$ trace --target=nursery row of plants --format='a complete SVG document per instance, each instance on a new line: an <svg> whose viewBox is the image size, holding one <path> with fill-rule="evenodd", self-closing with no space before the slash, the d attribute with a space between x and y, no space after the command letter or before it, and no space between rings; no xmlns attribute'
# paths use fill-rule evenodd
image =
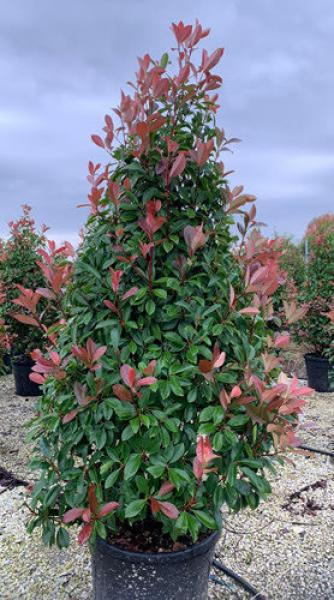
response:
<svg viewBox="0 0 334 600"><path fill-rule="evenodd" d="M5 370L13 367L18 394L40 394L28 438L35 448L30 467L37 475L31 487L29 533L40 527L45 544L66 547L69 542L67 526L80 523L78 542L92 544L96 598L106 598L113 587L113 598L131 598L129 590L143 586L137 597L205 599L207 591L207 558L211 558L222 526L221 508L224 503L235 512L248 507L253 509L272 492L267 475L285 460L285 453L298 444L299 417L310 389L280 372L279 353L292 337L326 364L327 388L333 351L334 216L316 219L305 232L309 250L307 261L289 240L264 238L256 221L255 197L238 186L230 189L221 155L236 141L217 126L218 92L223 80L213 71L223 54L222 47L210 54L204 49L198 63L197 44L210 33L199 25L172 24L176 47L156 61L147 54L140 60L131 96L122 92L120 104L114 111L119 123L106 114L102 135L93 135L91 140L109 154L106 166L89 162L87 179L91 187L88 197L89 216L77 251L68 242L59 247L48 238L47 228L37 229L27 205L20 220L10 224L9 234L0 246L0 283L1 347Z"/></svg>

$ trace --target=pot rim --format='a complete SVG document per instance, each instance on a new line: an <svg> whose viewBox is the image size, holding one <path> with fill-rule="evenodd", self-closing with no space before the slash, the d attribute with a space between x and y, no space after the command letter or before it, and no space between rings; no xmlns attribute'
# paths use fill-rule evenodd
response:
<svg viewBox="0 0 334 600"><path fill-rule="evenodd" d="M90 548L93 554L98 551L113 557L114 559L126 562L139 563L155 563L162 564L167 562L170 563L184 562L206 553L210 548L216 544L221 534L221 529L213 532L207 537L200 542L196 542L189 547L183 550L175 552L164 552L160 553L156 552L138 552L126 550L123 549L106 541L99 537L97 537L95 546Z"/></svg>
<svg viewBox="0 0 334 600"><path fill-rule="evenodd" d="M12 364L17 366L30 367L34 365L36 363L29 357L20 357L20 355L16 355L18 356L12 356L11 359Z"/></svg>
<svg viewBox="0 0 334 600"><path fill-rule="evenodd" d="M329 364L329 362L328 358L327 358L315 353L310 352L304 354L304 358L305 360L309 359L320 362L324 362L327 364Z"/></svg>

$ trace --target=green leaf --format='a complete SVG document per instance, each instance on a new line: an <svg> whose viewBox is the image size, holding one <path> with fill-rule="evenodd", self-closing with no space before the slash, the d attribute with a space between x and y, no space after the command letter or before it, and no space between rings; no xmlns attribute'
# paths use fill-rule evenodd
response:
<svg viewBox="0 0 334 600"><path fill-rule="evenodd" d="M168 253L172 250L173 246L173 245L172 241L168 240L165 240L162 245L166 253Z"/></svg>
<svg viewBox="0 0 334 600"><path fill-rule="evenodd" d="M168 470L168 475L170 480L176 487L178 489L183 485L189 483L190 483L191 480L189 475L185 470L177 468L171 468L169 469Z"/></svg>
<svg viewBox="0 0 334 600"><path fill-rule="evenodd" d="M189 513L187 514L188 528L192 537L193 541L196 541L198 537L199 527L198 521L196 520L194 516Z"/></svg>
<svg viewBox="0 0 334 600"><path fill-rule="evenodd" d="M125 512L125 518L129 519L136 516L142 511L146 504L146 499L140 499L132 502L126 507Z"/></svg>
<svg viewBox="0 0 334 600"><path fill-rule="evenodd" d="M205 422L211 420L213 416L214 411L216 407L214 406L206 406L201 412L199 417L199 421L201 422Z"/></svg>
<svg viewBox="0 0 334 600"><path fill-rule="evenodd" d="M50 507L54 505L56 500L57 499L60 492L60 486L57 485L53 488L49 489L44 499L43 505L46 507Z"/></svg>
<svg viewBox="0 0 334 600"><path fill-rule="evenodd" d="M99 280L100 282L102 278L102 277L100 272L92 266L89 264L83 261L79 261L78 267L77 268L81 270L79 271L85 271L94 276L94 278Z"/></svg>
<svg viewBox="0 0 334 600"><path fill-rule="evenodd" d="M247 496L251 491L251 487L249 483L243 479L237 479L235 483L235 487L241 495Z"/></svg>
<svg viewBox="0 0 334 600"><path fill-rule="evenodd" d="M237 415L229 419L228 424L229 425L232 427L239 427L245 425L250 419L248 415L241 414L243 415Z"/></svg>
<svg viewBox="0 0 334 600"><path fill-rule="evenodd" d="M153 315L155 311L155 304L153 300L151 299L150 299L146 302L145 307L146 311L149 316Z"/></svg>
<svg viewBox="0 0 334 600"><path fill-rule="evenodd" d="M97 449L100 450L104 447L107 441L107 434L104 428L96 431L96 437L95 435Z"/></svg>
<svg viewBox="0 0 334 600"><path fill-rule="evenodd" d="M96 521L95 524L95 528L96 532L102 539L106 539L107 537L107 531L105 525L100 521Z"/></svg>
<svg viewBox="0 0 334 600"><path fill-rule="evenodd" d="M187 512L183 511L182 511L177 519L175 523L175 528L179 531L185 533L187 532L188 527L188 523Z"/></svg>
<svg viewBox="0 0 334 600"><path fill-rule="evenodd" d="M104 485L105 489L108 489L112 487L117 480L119 476L121 469L117 469L117 470L111 473L107 478Z"/></svg>
<svg viewBox="0 0 334 600"><path fill-rule="evenodd" d="M162 466L158 465L156 466L152 466L147 468L147 471L155 478L159 478L162 476L165 469L165 467L163 464Z"/></svg>
<svg viewBox="0 0 334 600"><path fill-rule="evenodd" d="M67 548L69 545L70 541L70 537L68 532L65 528L61 527L58 530L57 534L56 539L57 544L60 549Z"/></svg>
<svg viewBox="0 0 334 600"><path fill-rule="evenodd" d="M244 473L255 488L257 489L261 496L265 496L265 495L270 493L271 491L271 487L269 483L265 478L258 475L253 471L247 467L241 467L242 472Z"/></svg>
<svg viewBox="0 0 334 600"><path fill-rule="evenodd" d="M114 463L114 461L113 460L109 460L102 464L102 465L100 468L100 472L101 476L104 476L112 467Z"/></svg>
<svg viewBox="0 0 334 600"><path fill-rule="evenodd" d="M223 325L219 324L217 324L213 326L211 331L212 335L221 335L221 334L223 331Z"/></svg>
<svg viewBox="0 0 334 600"><path fill-rule="evenodd" d="M102 329L113 328L115 327L116 319L108 319L98 323L95 328L97 330Z"/></svg>
<svg viewBox="0 0 334 600"><path fill-rule="evenodd" d="M203 525L209 529L213 529L213 530L217 529L217 525L215 520L212 515L204 511L200 510L193 510L192 512L194 513L196 517Z"/></svg>
<svg viewBox="0 0 334 600"><path fill-rule="evenodd" d="M132 454L126 462L124 472L124 479L127 480L133 477L137 472L140 466L141 462L141 455L139 454Z"/></svg>
<svg viewBox="0 0 334 600"><path fill-rule="evenodd" d="M160 66L164 69L165 69L168 63L169 58L168 53L164 53L161 58L160 61Z"/></svg>
<svg viewBox="0 0 334 600"><path fill-rule="evenodd" d="M125 428L122 432L122 433L121 437L122 441L126 441L132 438L135 434L135 433L130 424L125 427Z"/></svg>
<svg viewBox="0 0 334 600"><path fill-rule="evenodd" d="M167 294L166 290L157 288L159 289L153 289L153 294L159 298L165 300L167 299Z"/></svg>

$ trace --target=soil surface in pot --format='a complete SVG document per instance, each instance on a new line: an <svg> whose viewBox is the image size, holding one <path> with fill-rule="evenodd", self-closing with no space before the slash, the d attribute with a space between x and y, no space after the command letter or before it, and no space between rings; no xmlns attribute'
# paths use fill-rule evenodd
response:
<svg viewBox="0 0 334 600"><path fill-rule="evenodd" d="M147 519L133 524L131 529L127 526L121 524L118 529L117 534L108 536L108 542L113 545L127 551L160 553L165 552L176 552L184 550L195 544L190 536L181 536L175 543L168 534L163 533L161 523L151 519ZM204 533L199 536L198 543L211 534Z"/></svg>

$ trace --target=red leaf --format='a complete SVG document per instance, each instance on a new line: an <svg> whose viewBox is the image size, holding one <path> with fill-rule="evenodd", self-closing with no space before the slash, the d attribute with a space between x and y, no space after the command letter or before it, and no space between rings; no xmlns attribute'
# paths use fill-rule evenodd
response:
<svg viewBox="0 0 334 600"><path fill-rule="evenodd" d="M87 524L83 526L84 527L80 530L77 540L78 538L78 543L82 545L83 544L88 540L91 535L93 528L94 527L90 524Z"/></svg>
<svg viewBox="0 0 334 600"><path fill-rule="evenodd" d="M171 519L177 519L179 515L179 511L175 505L169 502L167 502L159 501L159 504L161 512Z"/></svg>
<svg viewBox="0 0 334 600"><path fill-rule="evenodd" d="M172 491L175 487L175 485L169 481L165 481L167 482L163 483L158 492L158 495L161 496L165 495Z"/></svg>
<svg viewBox="0 0 334 600"><path fill-rule="evenodd" d="M240 310L239 313L242 314L253 316L254 316L260 313L259 309L253 306L249 306Z"/></svg>
<svg viewBox="0 0 334 600"><path fill-rule="evenodd" d="M183 83L187 81L189 77L190 71L190 64L188 63L183 67L182 67L178 75L175 80L176 85L179 86Z"/></svg>
<svg viewBox="0 0 334 600"><path fill-rule="evenodd" d="M95 362L99 360L106 352L107 350L107 346L102 346L98 348L97 348L94 353L93 357L93 361Z"/></svg>
<svg viewBox="0 0 334 600"><path fill-rule="evenodd" d="M198 364L198 366L199 370L203 373L207 373L211 372L212 368L212 361L204 359L201 359Z"/></svg>
<svg viewBox="0 0 334 600"><path fill-rule="evenodd" d="M121 278L123 274L123 271L121 270L114 270L111 268L110 267L111 278L112 288L115 294L118 291Z"/></svg>
<svg viewBox="0 0 334 600"><path fill-rule="evenodd" d="M231 399L234 398L240 397L242 393L242 392L239 386L237 385L235 385L232 389L230 396Z"/></svg>
<svg viewBox="0 0 334 600"><path fill-rule="evenodd" d="M56 299L56 294L55 296L54 292L47 288L37 288L36 291L37 293L47 299L54 300Z"/></svg>
<svg viewBox="0 0 334 600"><path fill-rule="evenodd" d="M188 248L189 254L192 257L196 250L205 245L207 238L207 236L202 232L203 224L199 225L201 226L194 227L190 226L186 226L183 233L184 234L184 238Z"/></svg>
<svg viewBox="0 0 334 600"><path fill-rule="evenodd" d="M46 380L44 376L38 373L33 372L29 374L29 379L34 382L38 384L44 384Z"/></svg>
<svg viewBox="0 0 334 600"><path fill-rule="evenodd" d="M64 424L68 423L75 418L78 413L78 409L74 409L68 413L63 417L62 422Z"/></svg>
<svg viewBox="0 0 334 600"><path fill-rule="evenodd" d="M178 143L167 136L166 137L168 153L173 153L177 151L179 147L179 145Z"/></svg>
<svg viewBox="0 0 334 600"><path fill-rule="evenodd" d="M224 409L226 410L227 406L229 405L231 400L225 389L222 389L220 393L219 398L221 404Z"/></svg>
<svg viewBox="0 0 334 600"><path fill-rule="evenodd" d="M88 496L89 508L91 511L93 515L97 515L98 511L98 502L95 491L95 486L94 482L89 484L88 492Z"/></svg>
<svg viewBox="0 0 334 600"><path fill-rule="evenodd" d="M215 458L219 458L219 456L213 453L212 446L210 441L207 435L200 435L198 438L196 450L196 455L201 465L205 465L209 462Z"/></svg>
<svg viewBox="0 0 334 600"><path fill-rule="evenodd" d="M136 377L136 373L135 369L126 364L121 367L120 372L122 378L125 384L129 386L131 388L133 388L135 383Z"/></svg>
<svg viewBox="0 0 334 600"><path fill-rule="evenodd" d="M274 346L277 348L284 348L288 346L290 342L290 335L288 334L284 335L280 334L275 337Z"/></svg>
<svg viewBox="0 0 334 600"><path fill-rule="evenodd" d="M119 312L115 304L108 300L105 300L103 301L106 307L107 306L113 312L117 313Z"/></svg>
<svg viewBox="0 0 334 600"><path fill-rule="evenodd" d="M230 285L229 303L229 307L232 308L234 304L235 300L235 293L234 289L232 285Z"/></svg>
<svg viewBox="0 0 334 600"><path fill-rule="evenodd" d="M140 387L148 385L151 385L157 382L157 379L154 377L150 377L152 376L144 378L139 379L136 383L137 386Z"/></svg>
<svg viewBox="0 0 334 600"><path fill-rule="evenodd" d="M150 500L150 507L153 514L155 514L160 511L160 504L156 499L152 497Z"/></svg>
<svg viewBox="0 0 334 600"><path fill-rule="evenodd" d="M119 507L119 503L117 502L110 502L106 504L105 504L99 512L97 517L101 517L106 515L115 510Z"/></svg>
<svg viewBox="0 0 334 600"><path fill-rule="evenodd" d="M93 134L91 137L92 141L97 145L103 148L105 148L105 144L102 139L99 135Z"/></svg>
<svg viewBox="0 0 334 600"><path fill-rule="evenodd" d="M212 366L213 368L217 368L221 367L224 363L225 362L226 354L227 353L223 352L219 354L219 355L214 361Z"/></svg>
<svg viewBox="0 0 334 600"><path fill-rule="evenodd" d="M203 468L200 462L197 457L195 457L193 463L193 472L197 480L199 481L202 479L204 472Z"/></svg>
<svg viewBox="0 0 334 600"><path fill-rule="evenodd" d="M126 300L127 298L131 297L137 293L138 289L138 287L132 287L122 296L122 300Z"/></svg>
<svg viewBox="0 0 334 600"><path fill-rule="evenodd" d="M170 171L169 176L171 178L179 176L184 171L186 164L186 159L184 153L179 153L179 154L173 163L172 167Z"/></svg>
<svg viewBox="0 0 334 600"><path fill-rule="evenodd" d="M68 523L72 522L82 516L83 513L85 509L81 508L73 508L69 510L63 515L63 523L67 524Z"/></svg>
<svg viewBox="0 0 334 600"><path fill-rule="evenodd" d="M201 69L204 71L207 71L213 68L219 61L224 52L224 48L219 48L213 52L209 57L204 49L203 53Z"/></svg>
<svg viewBox="0 0 334 600"><path fill-rule="evenodd" d="M73 387L76 398L80 406L85 406L89 404L92 399L91 397L86 395L87 393L87 386L85 385L80 384L79 382L75 382Z"/></svg>
<svg viewBox="0 0 334 600"><path fill-rule="evenodd" d="M153 375L154 372L156 367L157 361L155 360L151 360L146 368L144 368L143 373L148 376Z"/></svg>
<svg viewBox="0 0 334 600"><path fill-rule="evenodd" d="M112 388L114 393L117 397L119 399L126 402L131 402L132 400L132 395L130 391L124 386L120 384L114 384Z"/></svg>
<svg viewBox="0 0 334 600"><path fill-rule="evenodd" d="M17 320L22 323L29 325L40 327L39 323L31 316L19 313L9 313L11 317L15 318Z"/></svg>
<svg viewBox="0 0 334 600"><path fill-rule="evenodd" d="M90 509L88 508L83 511L82 518L86 523L90 523L91 521L92 514Z"/></svg>

